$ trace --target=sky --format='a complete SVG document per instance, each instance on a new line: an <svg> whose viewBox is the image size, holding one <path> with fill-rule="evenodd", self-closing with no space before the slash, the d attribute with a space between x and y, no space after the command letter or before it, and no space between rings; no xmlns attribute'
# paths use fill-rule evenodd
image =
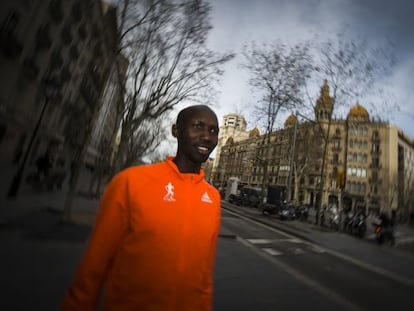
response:
<svg viewBox="0 0 414 311"><path fill-rule="evenodd" d="M280 41L289 45L312 38L315 34L323 38L328 38L342 30L345 24L347 34L351 36L366 38L370 45L375 46L388 42L392 42L396 62L392 75L381 81L393 99L400 106L400 111L392 109L383 117L401 129L414 140L414 5L414 1L408 0L256 0L209 0L212 6L211 21L213 28L208 38L208 48L218 52L234 52L237 56L224 67L225 71L218 89L219 93L214 107L221 124L223 115L234 112L243 114L248 122L248 130L256 125L250 109L256 100L252 95L252 90L247 82L248 73L239 67L242 61L241 49L244 45L254 41L259 44ZM364 106L364 100L383 103L385 98L372 96L368 99L360 98L359 103ZM287 117L281 115L278 119L281 125ZM317 96L323 80L313 94Z"/></svg>

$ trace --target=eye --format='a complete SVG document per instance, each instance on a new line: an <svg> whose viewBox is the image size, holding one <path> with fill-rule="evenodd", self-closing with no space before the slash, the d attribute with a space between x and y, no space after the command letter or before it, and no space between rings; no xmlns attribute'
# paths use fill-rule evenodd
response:
<svg viewBox="0 0 414 311"><path fill-rule="evenodd" d="M211 129L210 130L210 134L214 135L218 135L219 131L217 128L213 128Z"/></svg>

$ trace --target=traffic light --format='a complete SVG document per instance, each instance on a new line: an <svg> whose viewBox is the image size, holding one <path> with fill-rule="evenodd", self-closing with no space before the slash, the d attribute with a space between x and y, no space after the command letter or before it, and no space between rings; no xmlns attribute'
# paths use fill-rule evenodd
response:
<svg viewBox="0 0 414 311"><path fill-rule="evenodd" d="M345 172L344 170L338 170L337 173L336 178L336 182L337 188L344 189L346 181L346 177Z"/></svg>

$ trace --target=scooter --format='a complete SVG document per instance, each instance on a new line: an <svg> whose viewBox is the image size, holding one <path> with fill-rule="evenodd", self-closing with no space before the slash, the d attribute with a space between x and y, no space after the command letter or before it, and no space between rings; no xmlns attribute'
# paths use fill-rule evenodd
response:
<svg viewBox="0 0 414 311"><path fill-rule="evenodd" d="M378 244L381 245L388 241L389 241L391 245L394 245L395 243L394 231L393 227L390 226L385 228L380 224L376 223L373 223L374 227L375 235L375 239Z"/></svg>

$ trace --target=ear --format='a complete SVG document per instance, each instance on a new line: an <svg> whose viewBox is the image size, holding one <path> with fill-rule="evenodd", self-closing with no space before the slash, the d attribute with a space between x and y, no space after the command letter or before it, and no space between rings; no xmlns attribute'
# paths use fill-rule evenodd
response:
<svg viewBox="0 0 414 311"><path fill-rule="evenodd" d="M173 123L172 128L172 133L173 137L177 138L178 134L178 129L175 123L174 125Z"/></svg>

